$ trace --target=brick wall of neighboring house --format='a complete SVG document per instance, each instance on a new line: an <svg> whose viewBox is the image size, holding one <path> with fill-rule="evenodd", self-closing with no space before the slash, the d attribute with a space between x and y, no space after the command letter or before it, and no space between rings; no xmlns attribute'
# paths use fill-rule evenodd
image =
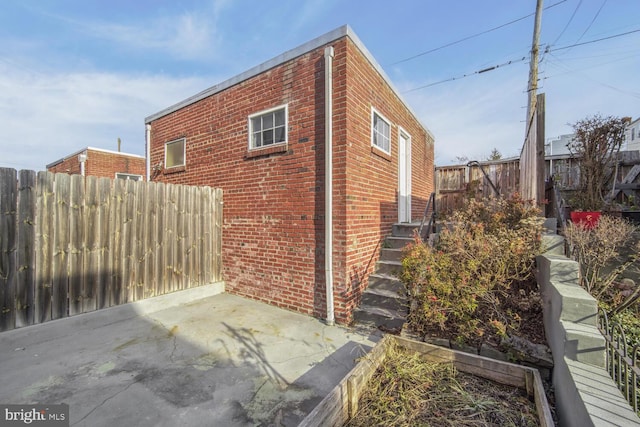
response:
<svg viewBox="0 0 640 427"><path fill-rule="evenodd" d="M386 235L397 218L397 125L404 127L414 139L414 165L414 210L420 210L432 189L433 145L426 132L347 35L320 45L274 67L233 82L203 98L149 118L152 180L184 184L220 187L224 191L223 260L225 282L228 291L319 317L326 315L324 256L324 122L324 46L334 46L334 215L334 277L336 321L347 322L378 256L380 239ZM271 147L261 151L248 150L248 115L284 104L288 105L288 144L284 147ZM371 105L381 110L392 123L392 155L385 159L371 152ZM186 166L164 169L164 144L185 137L186 145Z"/></svg>
<svg viewBox="0 0 640 427"><path fill-rule="evenodd" d="M141 156L125 153L99 149L89 147L64 158L47 166L47 170L51 172L58 173L81 174L81 168L78 155L85 151L87 156L85 164L85 176L91 176L104 177L114 179L117 173L121 173L142 176L143 181L145 179L146 169L145 158Z"/></svg>

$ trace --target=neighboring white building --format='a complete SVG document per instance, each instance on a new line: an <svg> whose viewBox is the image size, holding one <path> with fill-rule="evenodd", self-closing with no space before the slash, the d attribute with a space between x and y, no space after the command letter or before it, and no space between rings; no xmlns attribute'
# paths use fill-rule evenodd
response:
<svg viewBox="0 0 640 427"><path fill-rule="evenodd" d="M573 138L575 134L567 134L547 139L545 146L545 156L569 155L570 152L567 146ZM627 126L625 132L625 138L621 146L621 151L631 151L640 150L640 117L635 120L630 122Z"/></svg>
<svg viewBox="0 0 640 427"><path fill-rule="evenodd" d="M566 134L556 137L552 138L548 138L545 147L545 156L565 155L570 154L568 147L568 145L574 137L574 134Z"/></svg>
<svg viewBox="0 0 640 427"><path fill-rule="evenodd" d="M640 118L635 119L637 120L632 121L627 125L625 133L625 140L622 146L623 151L627 151L640 150Z"/></svg>

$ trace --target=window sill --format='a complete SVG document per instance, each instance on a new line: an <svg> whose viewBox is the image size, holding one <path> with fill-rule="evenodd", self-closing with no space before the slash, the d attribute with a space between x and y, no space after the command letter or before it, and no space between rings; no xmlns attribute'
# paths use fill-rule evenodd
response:
<svg viewBox="0 0 640 427"><path fill-rule="evenodd" d="M391 161L392 159L391 155L380 149L375 146L372 145L371 148L371 152L377 156L382 158L388 161Z"/></svg>
<svg viewBox="0 0 640 427"><path fill-rule="evenodd" d="M248 150L245 156L245 159L248 159L257 157L264 156L276 153L286 152L288 148L287 143L280 143L280 144L254 149Z"/></svg>
<svg viewBox="0 0 640 427"><path fill-rule="evenodd" d="M186 171L186 166L182 165L184 166L179 166L168 168L163 169L163 175L167 175L177 173Z"/></svg>

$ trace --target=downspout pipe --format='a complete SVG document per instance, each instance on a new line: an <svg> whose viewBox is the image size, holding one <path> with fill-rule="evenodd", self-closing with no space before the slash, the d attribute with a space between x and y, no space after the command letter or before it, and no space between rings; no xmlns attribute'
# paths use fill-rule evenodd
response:
<svg viewBox="0 0 640 427"><path fill-rule="evenodd" d="M150 146L151 140L150 142L151 132L151 126L150 124L146 124L145 140L146 144L146 168L145 166L146 172L146 181L149 182L150 180Z"/></svg>
<svg viewBox="0 0 640 427"><path fill-rule="evenodd" d="M332 117L333 113L332 102L332 72L334 53L334 49L331 45L324 49L325 69L325 271L326 293L326 324L332 327L335 323L333 281L333 188L332 131Z"/></svg>
<svg viewBox="0 0 640 427"><path fill-rule="evenodd" d="M78 159L80 166L80 175L84 177L86 174L87 151L85 149L85 151L78 155Z"/></svg>

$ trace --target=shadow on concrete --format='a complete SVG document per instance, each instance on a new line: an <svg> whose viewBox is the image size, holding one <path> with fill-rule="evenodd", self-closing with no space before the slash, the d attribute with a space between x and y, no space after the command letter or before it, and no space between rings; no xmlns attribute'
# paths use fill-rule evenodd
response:
<svg viewBox="0 0 640 427"><path fill-rule="evenodd" d="M369 350L374 344L346 329L326 326L315 319L228 294L185 300L178 305L171 302L173 294L133 304L128 304L0 334L0 403L70 404L70 426L104 426L125 425L148 426L194 426L297 425L355 364L355 360Z"/></svg>

